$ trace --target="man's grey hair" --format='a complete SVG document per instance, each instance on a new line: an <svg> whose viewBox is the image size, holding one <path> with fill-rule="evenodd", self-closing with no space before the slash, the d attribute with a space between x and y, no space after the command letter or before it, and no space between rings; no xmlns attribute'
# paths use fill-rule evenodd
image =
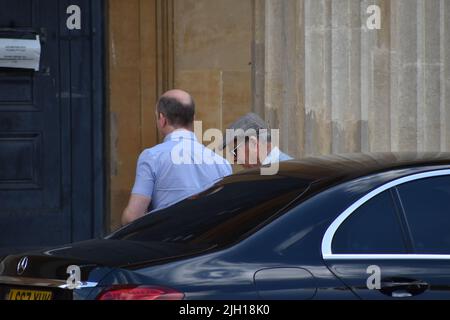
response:
<svg viewBox="0 0 450 320"><path fill-rule="evenodd" d="M249 113L238 119L227 128L228 133L229 133L231 129L234 133L232 134L225 134L225 137L223 147L224 148L236 139L241 139L248 138L254 136L259 139L263 139L270 143L271 139L271 131L269 125L260 117L255 113Z"/></svg>

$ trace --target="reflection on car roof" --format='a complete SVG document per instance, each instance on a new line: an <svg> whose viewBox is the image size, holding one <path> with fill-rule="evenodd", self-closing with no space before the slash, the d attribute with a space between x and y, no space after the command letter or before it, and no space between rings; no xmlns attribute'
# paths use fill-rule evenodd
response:
<svg viewBox="0 0 450 320"><path fill-rule="evenodd" d="M285 176L296 177L314 182L320 180L334 179L343 177L354 178L382 171L414 167L445 165L450 166L450 153L356 153L352 154L345 154L311 157L295 160L280 162L279 171L276 176L279 177ZM245 170L235 175L225 178L224 182L228 181L248 178L253 179L260 175L260 169Z"/></svg>

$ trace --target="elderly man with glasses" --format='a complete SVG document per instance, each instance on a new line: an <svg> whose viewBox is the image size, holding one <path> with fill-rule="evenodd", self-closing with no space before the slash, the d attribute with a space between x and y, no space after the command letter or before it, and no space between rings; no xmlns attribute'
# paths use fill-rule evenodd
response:
<svg viewBox="0 0 450 320"><path fill-rule="evenodd" d="M235 163L240 164L245 168L258 167L262 165L268 165L272 163L294 159L283 152L277 147L278 141L272 141L272 131L266 123L256 113L249 113L238 119L227 128L227 132L224 140L223 149L228 148L234 157Z"/></svg>

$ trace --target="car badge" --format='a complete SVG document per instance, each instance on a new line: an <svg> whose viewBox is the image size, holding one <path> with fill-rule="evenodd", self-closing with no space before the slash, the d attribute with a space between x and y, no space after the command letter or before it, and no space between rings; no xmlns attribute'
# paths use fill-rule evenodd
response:
<svg viewBox="0 0 450 320"><path fill-rule="evenodd" d="M17 266L17 273L18 275L22 275L26 269L28 265L28 257L22 257L19 262Z"/></svg>

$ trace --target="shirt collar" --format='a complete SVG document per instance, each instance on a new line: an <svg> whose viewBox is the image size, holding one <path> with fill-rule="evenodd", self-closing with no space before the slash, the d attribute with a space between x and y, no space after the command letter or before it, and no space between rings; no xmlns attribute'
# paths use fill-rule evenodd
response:
<svg viewBox="0 0 450 320"><path fill-rule="evenodd" d="M279 162L280 155L280 151L278 147L274 147L269 154L262 163L262 165L267 165L275 162Z"/></svg>
<svg viewBox="0 0 450 320"><path fill-rule="evenodd" d="M196 141L197 140L195 135L194 132L184 129L178 129L180 130L176 130L171 133L164 138L164 142L173 141L178 141L181 139L187 139Z"/></svg>

